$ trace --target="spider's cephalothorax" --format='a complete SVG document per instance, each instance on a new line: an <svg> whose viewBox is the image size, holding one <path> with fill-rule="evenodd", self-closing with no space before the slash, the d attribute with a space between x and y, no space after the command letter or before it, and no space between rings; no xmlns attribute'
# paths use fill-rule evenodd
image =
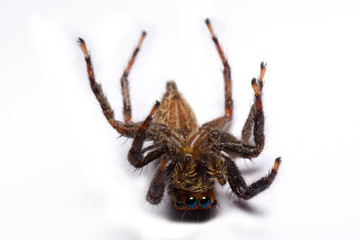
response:
<svg viewBox="0 0 360 240"><path fill-rule="evenodd" d="M135 123L131 122L131 109L127 77L146 33L143 32L139 42L121 78L124 122L115 120L113 111L99 84L95 80L92 63L84 41L79 37L79 42L85 57L90 84L92 90L100 104L104 114L110 124L114 128L122 135L134 139L132 146L128 154L128 161L137 169L141 168L159 158L159 165L149 188L147 199L151 204L160 204L166 187L175 209L189 210L214 208L217 204L214 186L216 182L223 186L227 181L233 193L240 198L249 199L268 188L275 178L280 162L280 158L276 158L274 166L268 175L249 185L244 180L234 161L235 157L248 158L254 158L260 154L264 146L264 118L262 100L263 79L265 72L265 64L261 62L260 77L252 80L251 84L255 94L255 99L242 131L241 141L225 131L231 122L233 113L233 104L232 100L230 67L222 51L208 19L205 19L224 67L223 71L225 87L225 112L223 116L199 126L193 112L188 104L177 89L176 85L173 81L169 81L166 86L166 92L161 102L156 102L149 115L144 121ZM149 146L144 146L144 142L151 142ZM248 143L252 136L254 144Z"/></svg>

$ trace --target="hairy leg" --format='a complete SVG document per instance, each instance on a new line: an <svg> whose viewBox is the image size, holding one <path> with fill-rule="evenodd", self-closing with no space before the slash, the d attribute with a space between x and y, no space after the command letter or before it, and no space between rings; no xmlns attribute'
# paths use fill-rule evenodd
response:
<svg viewBox="0 0 360 240"><path fill-rule="evenodd" d="M268 175L262 178L248 186L242 176L239 170L234 162L229 158L223 155L222 157L225 159L225 164L227 168L228 181L230 186L232 190L238 197L246 200L251 198L255 196L261 192L267 189L272 183L276 176L281 160L280 158L276 158L274 166Z"/></svg>
<svg viewBox="0 0 360 240"><path fill-rule="evenodd" d="M151 183L146 198L148 202L155 205L159 204L163 197L164 192L165 190L167 178L174 166L167 155L165 154L163 155L162 155L160 159L160 163Z"/></svg>
<svg viewBox="0 0 360 240"><path fill-rule="evenodd" d="M241 140L245 143L247 144L248 143L251 136L252 136L254 123L254 119L256 114L257 108L257 106L255 102L252 106L246 121L243 127L242 131L242 135ZM263 80L266 68L266 64L263 62L262 61L261 66L259 82L260 94L262 93L263 84Z"/></svg>
<svg viewBox="0 0 360 240"><path fill-rule="evenodd" d="M211 128L222 130L226 129L230 123L232 118L233 110L232 91L231 72L230 67L226 58L219 44L219 42L217 38L214 33L212 26L208 18L207 20L206 18L205 22L212 36L212 39L216 47L219 54L224 67L223 72L224 79L225 97L225 112L224 116L216 119L205 124L203 125L207 125Z"/></svg>
<svg viewBox="0 0 360 240"><path fill-rule="evenodd" d="M259 155L263 149L265 141L264 128L265 120L263 111L262 98L263 78L265 70L265 65L263 62L261 65L261 74L259 80L253 77L251 84L254 91L254 102L252 106L251 111L242 132L246 134L241 137L246 141L240 141L235 139L231 134L225 133L221 133L221 143L223 147L223 151L245 158L250 158L255 157ZM251 145L248 143L250 136L250 130L254 139L255 145Z"/></svg>
<svg viewBox="0 0 360 240"><path fill-rule="evenodd" d="M253 104L249 113L246 121L244 125L242 130L241 141L245 143L246 144L248 144L250 139L253 134L254 118L254 116L256 112L256 106L257 105Z"/></svg>
<svg viewBox="0 0 360 240"><path fill-rule="evenodd" d="M131 165L132 165L136 168L141 168L149 163L154 160L158 158L165 153L166 153L167 149L166 147L162 146L155 148L144 156L144 152L142 151L144 142L146 139L146 132L151 123L153 119L153 117L159 107L160 104L157 100L156 103L152 109L150 113L141 126L137 132L131 147L128 154L128 159Z"/></svg>
<svg viewBox="0 0 360 240"><path fill-rule="evenodd" d="M104 115L112 127L118 131L122 135L129 137L134 137L139 127L139 124L125 124L121 121L115 120L113 111L102 89L100 83L96 82L90 55L87 50L86 45L83 39L79 38L78 41L82 50L87 65L87 69L88 77L90 84L91 88L101 107Z"/></svg>
<svg viewBox="0 0 360 240"><path fill-rule="evenodd" d="M146 34L145 30L142 34L137 46L133 53L131 58L128 63L127 67L125 69L120 81L121 83L122 92L123 100L123 114L125 123L127 123L131 122L131 107L129 94L128 79L128 75L137 55L140 49L140 47L146 35Z"/></svg>

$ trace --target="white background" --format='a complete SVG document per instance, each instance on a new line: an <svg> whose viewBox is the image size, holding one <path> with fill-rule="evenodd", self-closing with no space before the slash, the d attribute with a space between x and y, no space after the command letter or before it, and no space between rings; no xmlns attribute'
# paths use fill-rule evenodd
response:
<svg viewBox="0 0 360 240"><path fill-rule="evenodd" d="M35 1L2 1L0 9L0 112L0 239L262 239L360 239L360 215L359 102L360 8L355 1L164 1L56 1ZM150 206L144 199L153 173L153 166L136 173L125 158L132 141L121 137L108 125L89 87L84 60L76 41L78 36L84 38L92 54L97 80L101 82L118 119L122 119L122 104L119 80L143 29L148 33L129 77L134 122L144 119L156 100L160 100L167 80L174 80L196 114L198 121L202 123L223 114L223 92L222 65L204 21L208 16L211 22L232 68L234 108L235 119L230 132L239 137L252 100L251 78L259 75L260 61L265 60L268 64L264 94L267 144L263 154L252 163L241 159L237 161L249 183L268 173L276 157L281 156L283 160L278 176L271 188L245 204L239 204L235 198L227 198L228 186L219 189L218 196L220 203L215 215L206 221L180 221L170 212L171 206L167 198L158 206Z"/></svg>

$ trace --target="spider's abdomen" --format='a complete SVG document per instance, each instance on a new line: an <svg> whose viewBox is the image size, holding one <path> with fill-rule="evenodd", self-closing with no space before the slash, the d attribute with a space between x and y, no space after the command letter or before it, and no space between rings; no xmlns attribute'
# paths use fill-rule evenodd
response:
<svg viewBox="0 0 360 240"><path fill-rule="evenodd" d="M154 120L158 123L163 124L175 131L183 133L185 135L189 135L197 130L197 122L194 114L192 110L189 105L179 92L174 81L169 81L166 85L167 90L163 97L159 108L157 112Z"/></svg>

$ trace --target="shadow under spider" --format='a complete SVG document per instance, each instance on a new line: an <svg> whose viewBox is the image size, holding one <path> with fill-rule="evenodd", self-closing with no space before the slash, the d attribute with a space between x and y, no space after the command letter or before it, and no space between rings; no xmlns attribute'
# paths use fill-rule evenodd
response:
<svg viewBox="0 0 360 240"><path fill-rule="evenodd" d="M182 222L201 223L209 221L216 217L218 213L218 208L206 210L194 210L190 211L184 210L178 210L176 209L172 206L168 206L167 210L166 211L167 218L172 221L178 222ZM238 208L250 214L257 215L263 215L264 213L262 210L257 208L253 205L241 199L238 199L233 201L233 205Z"/></svg>
<svg viewBox="0 0 360 240"><path fill-rule="evenodd" d="M174 206L169 206L167 209L166 213L169 220L177 222L190 222L199 223L206 222L210 220L215 217L217 213L217 209L201 210L194 210L190 211L184 210L178 210L173 207Z"/></svg>
<svg viewBox="0 0 360 240"><path fill-rule="evenodd" d="M245 176L247 175L254 174L260 172L261 172L262 168L263 167L257 166L259 165L253 164L251 161L250 163L246 162L243 166L238 166L241 173L242 174Z"/></svg>
<svg viewBox="0 0 360 240"><path fill-rule="evenodd" d="M248 213L256 215L263 215L264 213L265 212L260 209L255 207L255 206L248 202L242 199L237 199L233 201L233 203L235 206Z"/></svg>

